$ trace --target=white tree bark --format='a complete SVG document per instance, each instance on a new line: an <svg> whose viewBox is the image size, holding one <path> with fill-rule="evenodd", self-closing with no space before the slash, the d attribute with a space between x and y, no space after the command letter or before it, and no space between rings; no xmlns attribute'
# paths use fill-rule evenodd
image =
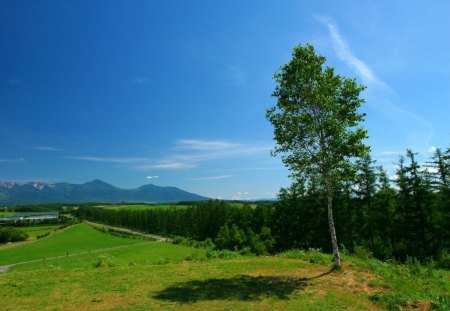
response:
<svg viewBox="0 0 450 311"><path fill-rule="evenodd" d="M333 192L332 187L329 180L328 182L327 180L327 200L328 220L329 228L331 236L332 243L333 255L334 266L336 267L340 267L341 265L340 256L337 239L333 216L332 204L333 198Z"/></svg>

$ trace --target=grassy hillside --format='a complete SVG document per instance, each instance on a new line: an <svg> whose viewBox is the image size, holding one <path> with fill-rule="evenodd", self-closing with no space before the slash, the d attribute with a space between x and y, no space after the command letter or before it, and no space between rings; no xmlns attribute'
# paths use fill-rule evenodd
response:
<svg viewBox="0 0 450 311"><path fill-rule="evenodd" d="M85 269L90 270L95 265L115 267L138 266L158 265L174 263L179 263L188 258L205 257L205 250L201 250L181 245L175 245L153 241L151 242L139 243L113 249L97 250L86 253L82 253L76 256L70 256L61 258L49 259L42 261L14 266L10 271L19 271L44 270L49 268L61 270Z"/></svg>
<svg viewBox="0 0 450 311"><path fill-rule="evenodd" d="M83 223L36 243L0 252L0 260L7 262L22 260L31 254L49 257L53 254L65 253L69 248L73 252L86 249L86 243L92 252L15 266L9 271L0 275L0 310L329 310L333 309L350 310L448 310L450 306L450 271L436 270L411 261L406 265L386 263L373 259L344 256L343 270L330 271L330 255L314 250L306 251L290 251L276 256L260 257L243 256L229 251L215 252L166 243L120 238L94 230ZM105 246L121 246L125 247L105 250Z"/></svg>
<svg viewBox="0 0 450 311"><path fill-rule="evenodd" d="M0 212L0 217L10 217L15 215L15 213L13 212Z"/></svg>
<svg viewBox="0 0 450 311"><path fill-rule="evenodd" d="M17 229L22 231L28 234L29 237L28 240L33 240L37 239L38 236L40 236L53 233L53 232L57 232L61 225L57 224L53 224L55 225L45 225L29 226L17 227Z"/></svg>
<svg viewBox="0 0 450 311"><path fill-rule="evenodd" d="M448 292L448 273L436 272L434 277L398 275L389 277L355 263L347 262L342 271L330 272L328 264L317 264L302 260L283 257L269 257L261 258L243 257L234 259L217 259L171 262L148 263L135 265L121 264L106 267L62 268L52 265L29 271L12 271L0 276L0 309L5 310L185 310L328 310L333 309L356 310L380 310L401 308L415 310L428 310L434 305L437 310L445 310L449 305L444 295ZM154 257L148 252L148 260ZM163 246L173 247L166 244L158 243Z"/></svg>
<svg viewBox="0 0 450 311"><path fill-rule="evenodd" d="M104 233L94 229L88 225L84 224L80 224L68 228L48 238L39 240L33 243L14 248L0 249L0 265L4 265L14 263L55 256L60 256L72 253L92 250L130 244L140 243L143 240L118 237Z"/></svg>

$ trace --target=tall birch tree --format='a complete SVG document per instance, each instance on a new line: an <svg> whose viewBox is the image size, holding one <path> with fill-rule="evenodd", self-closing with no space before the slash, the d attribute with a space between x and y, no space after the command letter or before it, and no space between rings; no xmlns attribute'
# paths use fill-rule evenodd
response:
<svg viewBox="0 0 450 311"><path fill-rule="evenodd" d="M333 194L344 180L353 180L355 176L355 165L351 158L359 158L368 152L369 148L362 143L367 136L367 131L359 125L364 119L364 114L357 112L364 100L359 95L366 87L357 84L355 79L346 78L335 73L332 67L324 66L326 59L322 56L316 55L313 46L307 44L293 48L292 59L288 64L281 66L274 76L277 85L272 95L278 99L276 105L267 110L266 117L274 127L274 138L277 144L272 153L274 156L280 154L283 162L292 171L292 177L309 181L318 181L327 196L327 210L329 230L331 238L335 268L341 266L333 214Z"/></svg>

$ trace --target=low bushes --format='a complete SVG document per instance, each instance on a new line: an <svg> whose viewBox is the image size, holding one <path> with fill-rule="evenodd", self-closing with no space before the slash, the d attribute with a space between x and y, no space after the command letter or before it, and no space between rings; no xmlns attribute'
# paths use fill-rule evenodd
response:
<svg viewBox="0 0 450 311"><path fill-rule="evenodd" d="M20 230L10 227L3 227L5 228L0 228L0 243L5 243L22 241L26 240L29 237L28 234Z"/></svg>

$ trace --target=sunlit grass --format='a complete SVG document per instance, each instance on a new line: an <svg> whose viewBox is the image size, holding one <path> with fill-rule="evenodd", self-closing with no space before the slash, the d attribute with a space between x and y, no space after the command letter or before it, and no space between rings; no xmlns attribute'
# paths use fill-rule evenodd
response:
<svg viewBox="0 0 450 311"><path fill-rule="evenodd" d="M129 238L118 237L95 230L87 224L79 224L65 229L54 235L48 238L39 240L33 243L24 245L19 247L4 249L0 250L0 265L4 265L13 263L57 256L67 255L71 253L94 250L102 248L113 247L123 245L133 244L142 242L142 240Z"/></svg>
<svg viewBox="0 0 450 311"><path fill-rule="evenodd" d="M39 250L46 256L55 251L54 246L58 242L59 250L65 252L69 247L74 251L86 250L84 243L89 245L90 252L74 254L60 258L19 265L0 275L0 310L319 310L377 310L424 309L447 310L450 304L450 271L432 269L415 263L408 266L382 262L371 258L362 259L343 254L343 269L332 272L331 255L322 253L317 249L289 251L275 256L244 256L230 251L220 252L161 242L119 238L93 229L84 224L67 229L60 233L33 244L37 245L47 240L42 246L49 246ZM15 249L35 253L30 244ZM0 261L4 255L12 253L0 251ZM119 246L113 249L101 249L107 246Z"/></svg>
<svg viewBox="0 0 450 311"><path fill-rule="evenodd" d="M28 240L33 240L40 236L47 234L53 233L58 230L61 226L62 225L57 224L55 225L48 225L28 226L16 227L16 229L20 230L28 234L29 236Z"/></svg>

